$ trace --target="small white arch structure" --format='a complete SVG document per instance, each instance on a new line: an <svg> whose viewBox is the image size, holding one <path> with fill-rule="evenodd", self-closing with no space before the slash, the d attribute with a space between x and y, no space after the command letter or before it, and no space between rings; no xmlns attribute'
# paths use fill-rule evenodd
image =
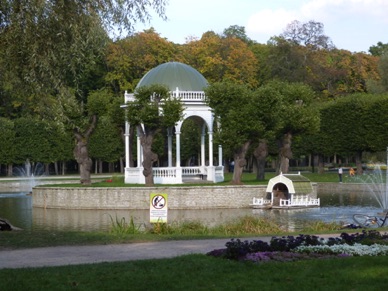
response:
<svg viewBox="0 0 388 291"><path fill-rule="evenodd" d="M266 192L270 197L270 201L266 201L274 208L280 208L303 207L314 207L320 205L320 199L315 197L312 185L310 180L299 173L297 174L285 174L279 173L281 174L269 180L266 190Z"/></svg>
<svg viewBox="0 0 388 291"><path fill-rule="evenodd" d="M222 164L223 159L222 154L222 145L218 146L217 166L214 162L213 128L214 124L214 116L210 107L206 105L204 89L208 84L206 80L198 71L191 67L182 63L176 62L169 62L160 65L149 71L140 81L137 87L154 84L162 84L168 86L172 97L180 99L184 107L184 118L173 127L168 129L168 156L167 167L153 167L154 184L182 184L185 180L202 179L215 183L224 181L224 168ZM189 118L193 118L200 121L202 126L201 135L201 145L199 164L195 166L182 166L181 159L181 143L180 139L182 126L184 121ZM142 166L143 156L139 135L137 135L137 163L136 167L130 167L130 148L129 144L130 140L129 134L130 125L126 120L125 129L125 183L140 184L145 184L145 179ZM124 104L134 101L134 94L124 93ZM173 163L173 136L175 133L175 163ZM206 133L208 142L208 151L206 154ZM121 107L125 108L125 104Z"/></svg>

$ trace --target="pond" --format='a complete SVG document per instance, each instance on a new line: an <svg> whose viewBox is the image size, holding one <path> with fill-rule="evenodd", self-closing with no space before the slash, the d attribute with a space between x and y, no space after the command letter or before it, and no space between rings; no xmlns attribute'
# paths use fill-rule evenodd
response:
<svg viewBox="0 0 388 291"><path fill-rule="evenodd" d="M302 228L306 221L314 220L328 222L336 221L344 224L353 223L352 216L356 213L369 214L373 215L380 211L377 201L369 194L352 193L340 194L317 194L321 201L321 207L317 208L296 209L288 210L274 209L270 210L246 208L242 209L218 209L196 210L168 210L168 222L199 221L210 227L228 222L242 216L251 215L258 217L264 217L282 225L290 231ZM23 192L21 193L0 193L0 217L8 219L13 225L28 230L76 230L83 231L108 230L112 224L112 220L123 219L127 222L132 218L136 224L149 224L149 210L77 210L32 208L32 197Z"/></svg>

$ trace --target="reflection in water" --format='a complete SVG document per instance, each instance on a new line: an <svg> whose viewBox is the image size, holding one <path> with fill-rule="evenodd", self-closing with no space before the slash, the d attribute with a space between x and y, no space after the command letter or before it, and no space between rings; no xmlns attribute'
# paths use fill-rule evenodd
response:
<svg viewBox="0 0 388 291"><path fill-rule="evenodd" d="M0 193L0 217L4 218L11 222L14 226L23 228L24 229L31 229L32 225L32 201L31 196L26 195L26 193L10 193L6 194Z"/></svg>
<svg viewBox="0 0 388 291"><path fill-rule="evenodd" d="M304 223L309 220L319 220L327 222L334 221L344 223L352 223L352 215L356 213L374 214L379 210L376 200L368 195L357 193L348 193L344 194L325 194L319 195L322 207L316 208L285 210L278 209L268 210L247 208L243 209L219 209L197 210L168 210L168 223L176 223L187 221L199 221L210 227L229 222L243 216L252 215L269 219L283 226L289 230L296 230L303 227ZM120 220L124 218L128 223L132 216L135 223L141 225L149 225L149 210L77 210L32 208L32 198L24 193L14 193L10 194L0 193L0 217L6 218L14 225L23 229L46 230L77 230L81 231L108 230L111 224L111 218Z"/></svg>
<svg viewBox="0 0 388 291"><path fill-rule="evenodd" d="M77 210L53 209L33 208L33 228L59 229L86 230L108 230L111 224L111 218L115 221L124 218L126 222L129 222L132 216L135 224L145 226L149 225L149 210ZM176 223L186 221L200 221L209 226L214 226L236 218L240 216L251 215L252 209L210 209L208 210L168 210L168 223Z"/></svg>

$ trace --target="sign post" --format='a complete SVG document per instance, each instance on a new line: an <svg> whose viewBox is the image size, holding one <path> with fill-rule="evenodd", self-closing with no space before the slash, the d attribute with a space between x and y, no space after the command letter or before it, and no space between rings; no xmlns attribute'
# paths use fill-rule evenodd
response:
<svg viewBox="0 0 388 291"><path fill-rule="evenodd" d="M150 223L167 223L167 211L168 213L167 206L167 194L159 194L151 193L150 196Z"/></svg>

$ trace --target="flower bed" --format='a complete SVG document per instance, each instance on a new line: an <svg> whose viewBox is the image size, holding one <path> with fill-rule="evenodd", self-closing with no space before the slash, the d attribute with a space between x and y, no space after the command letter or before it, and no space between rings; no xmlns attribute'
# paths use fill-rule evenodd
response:
<svg viewBox="0 0 388 291"><path fill-rule="evenodd" d="M375 230L364 231L352 234L342 233L340 237L325 239L312 235L308 235L273 237L269 243L260 240L246 241L242 241L238 239L233 239L226 243L226 248L211 251L206 255L228 259L246 261L258 262L281 261L290 261L310 259L357 256L377 256L388 255L388 233L382 234Z"/></svg>

